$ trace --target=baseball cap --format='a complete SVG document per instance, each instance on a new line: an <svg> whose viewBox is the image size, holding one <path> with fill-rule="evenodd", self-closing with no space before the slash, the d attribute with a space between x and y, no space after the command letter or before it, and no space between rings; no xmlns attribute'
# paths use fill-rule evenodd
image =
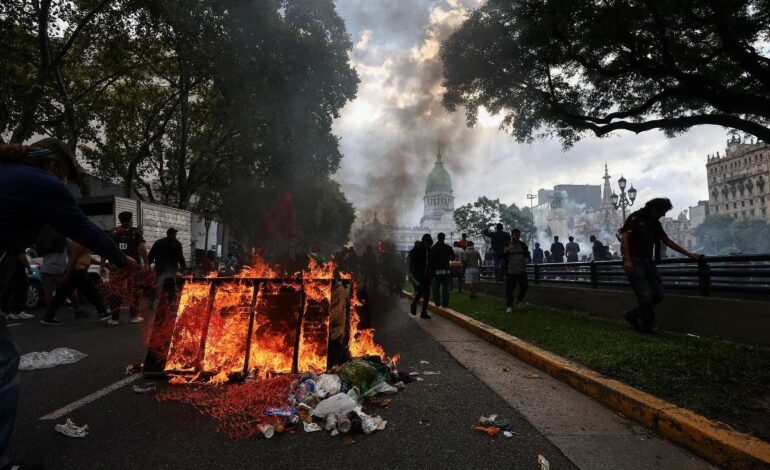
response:
<svg viewBox="0 0 770 470"><path fill-rule="evenodd" d="M70 179L77 183L79 183L81 175L84 171L78 163L72 151L68 145L56 138L49 137L37 141L29 145L34 149L49 149L65 161L70 171ZM45 156L41 156L43 159Z"/></svg>

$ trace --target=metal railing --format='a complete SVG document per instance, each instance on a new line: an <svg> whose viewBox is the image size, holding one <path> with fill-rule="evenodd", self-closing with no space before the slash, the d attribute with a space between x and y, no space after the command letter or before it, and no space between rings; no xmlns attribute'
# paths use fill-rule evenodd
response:
<svg viewBox="0 0 770 470"><path fill-rule="evenodd" d="M765 255L750 255L707 257L696 260L685 258L666 258L656 263L665 287L694 291L703 296L708 296L715 292L770 295L770 254ZM583 262L532 264L527 266L528 280L534 284L554 284L588 286L592 288L630 286L621 260ZM482 269L482 280L495 281L494 268L486 267Z"/></svg>

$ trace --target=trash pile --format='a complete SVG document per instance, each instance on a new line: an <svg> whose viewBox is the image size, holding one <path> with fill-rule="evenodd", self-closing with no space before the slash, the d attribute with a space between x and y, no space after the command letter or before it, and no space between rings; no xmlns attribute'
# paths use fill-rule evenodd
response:
<svg viewBox="0 0 770 470"><path fill-rule="evenodd" d="M157 399L163 401L177 401L191 404L201 413L216 419L220 430L233 438L245 438L257 434L269 439L277 434L294 434L300 432L315 432L324 430L334 436L355 433L367 434L385 429L387 422L378 415L364 411L376 407L387 407L392 401L386 396L395 394L412 380L409 374L397 372L395 360L384 361L378 356L366 356L353 359L322 374L305 373L300 375L283 374L264 379L249 380L241 384L220 384L216 385L193 383L173 385L157 394Z"/></svg>
<svg viewBox="0 0 770 470"><path fill-rule="evenodd" d="M507 438L512 438L516 433L510 430L511 427L510 422L504 419L499 419L497 415L494 414L489 416L481 416L476 424L472 425L471 429L475 431L485 433L490 436L494 437L502 431L503 435Z"/></svg>
<svg viewBox="0 0 770 470"><path fill-rule="evenodd" d="M55 367L61 365L74 363L87 356L86 354L70 348L60 347L48 352L32 352L21 355L19 363L19 370L35 370Z"/></svg>

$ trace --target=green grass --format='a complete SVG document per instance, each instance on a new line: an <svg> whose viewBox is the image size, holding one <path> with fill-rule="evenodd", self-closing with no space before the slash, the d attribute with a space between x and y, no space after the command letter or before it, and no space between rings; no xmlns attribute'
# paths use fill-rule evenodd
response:
<svg viewBox="0 0 770 470"><path fill-rule="evenodd" d="M452 292L450 296L450 308L553 352L589 367L608 377L620 380L654 395L721 421L770 441L770 349L709 338L700 338L665 331L652 336L641 335L630 330L626 323L589 316L585 314L530 305L516 308L512 315L505 314L504 301L499 297L481 294L474 300L465 293Z"/></svg>

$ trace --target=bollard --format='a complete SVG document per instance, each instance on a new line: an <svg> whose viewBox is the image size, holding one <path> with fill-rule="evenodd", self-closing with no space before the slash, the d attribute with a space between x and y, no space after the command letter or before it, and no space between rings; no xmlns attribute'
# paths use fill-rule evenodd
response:
<svg viewBox="0 0 770 470"><path fill-rule="evenodd" d="M698 260L698 279L700 295L705 296L710 296L711 280L710 269L706 260L705 256L701 256Z"/></svg>

